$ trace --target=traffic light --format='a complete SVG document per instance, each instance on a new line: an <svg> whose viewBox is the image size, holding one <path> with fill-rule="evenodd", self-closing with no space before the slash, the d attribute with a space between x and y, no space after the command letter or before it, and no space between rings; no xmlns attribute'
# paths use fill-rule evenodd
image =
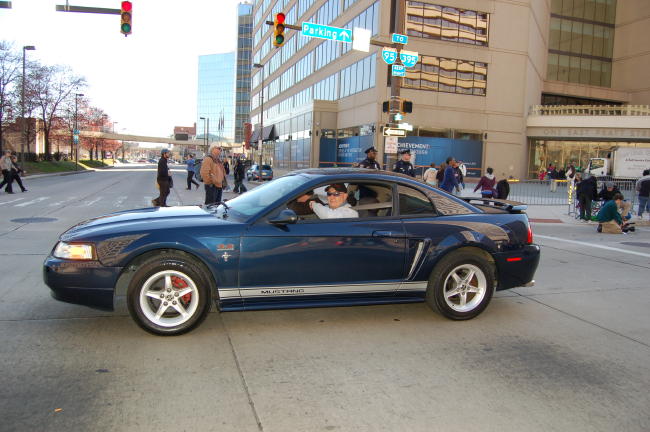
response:
<svg viewBox="0 0 650 432"><path fill-rule="evenodd" d="M388 101L384 101L382 104L382 112L387 113L389 112L389 103Z"/></svg>
<svg viewBox="0 0 650 432"><path fill-rule="evenodd" d="M412 101L403 100L402 102L401 100L400 112L403 113L412 113L413 104Z"/></svg>
<svg viewBox="0 0 650 432"><path fill-rule="evenodd" d="M121 1L121 33L125 35L125 37L132 33L132 1Z"/></svg>
<svg viewBox="0 0 650 432"><path fill-rule="evenodd" d="M274 18L274 32L273 45L276 47L280 47L284 44L285 40L284 32L285 28L284 22L285 22L285 13L277 13Z"/></svg>

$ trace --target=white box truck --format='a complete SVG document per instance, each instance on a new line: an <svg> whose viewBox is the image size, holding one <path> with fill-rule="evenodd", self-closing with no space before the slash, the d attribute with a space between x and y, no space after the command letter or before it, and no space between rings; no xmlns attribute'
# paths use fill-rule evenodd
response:
<svg viewBox="0 0 650 432"><path fill-rule="evenodd" d="M595 176L610 176L614 178L641 178L643 170L650 169L650 148L619 147L612 150L610 154L610 158L591 158L588 166L586 172Z"/></svg>

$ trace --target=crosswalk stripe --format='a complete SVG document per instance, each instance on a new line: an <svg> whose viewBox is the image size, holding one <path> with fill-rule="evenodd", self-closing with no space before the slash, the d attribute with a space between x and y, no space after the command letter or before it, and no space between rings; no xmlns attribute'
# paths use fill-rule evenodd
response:
<svg viewBox="0 0 650 432"><path fill-rule="evenodd" d="M0 205L3 205L12 203L23 200L24 199L26 198L18 198L13 200L0 203Z"/></svg>
<svg viewBox="0 0 650 432"><path fill-rule="evenodd" d="M115 202L115 207L122 207L124 202L127 198L127 196L119 196Z"/></svg>
<svg viewBox="0 0 650 432"><path fill-rule="evenodd" d="M84 206L88 207L94 204L102 199L103 197L100 196L83 204Z"/></svg>
<svg viewBox="0 0 650 432"><path fill-rule="evenodd" d="M43 201L48 199L48 197L40 197L30 201L18 204L17 204L13 207L23 207Z"/></svg>

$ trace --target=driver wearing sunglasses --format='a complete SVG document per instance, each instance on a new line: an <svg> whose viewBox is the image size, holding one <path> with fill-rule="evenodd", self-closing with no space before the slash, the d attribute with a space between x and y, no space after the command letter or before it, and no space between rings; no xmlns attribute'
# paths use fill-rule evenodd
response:
<svg viewBox="0 0 650 432"><path fill-rule="evenodd" d="M316 215L321 219L348 218L358 218L358 212L353 209L347 201L348 195L346 185L338 183L329 185L325 190L327 194L328 204L327 206L311 201L309 205Z"/></svg>

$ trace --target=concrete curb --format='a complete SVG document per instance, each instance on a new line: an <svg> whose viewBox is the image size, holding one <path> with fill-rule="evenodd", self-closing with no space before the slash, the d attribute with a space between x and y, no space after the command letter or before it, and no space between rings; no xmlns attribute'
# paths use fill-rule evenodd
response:
<svg viewBox="0 0 650 432"><path fill-rule="evenodd" d="M32 179L48 177L57 176L62 176L73 175L92 172L96 170L92 169L87 169L89 170L69 171L42 174L28 175L21 178L25 179Z"/></svg>

